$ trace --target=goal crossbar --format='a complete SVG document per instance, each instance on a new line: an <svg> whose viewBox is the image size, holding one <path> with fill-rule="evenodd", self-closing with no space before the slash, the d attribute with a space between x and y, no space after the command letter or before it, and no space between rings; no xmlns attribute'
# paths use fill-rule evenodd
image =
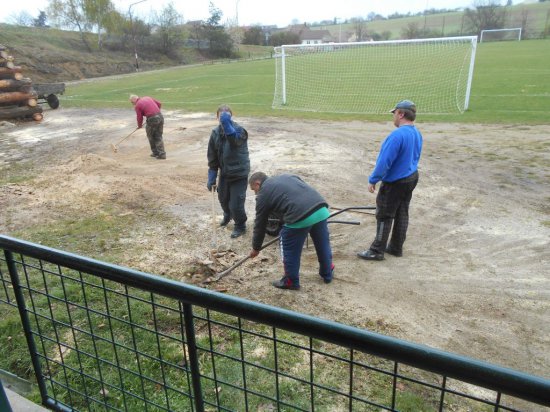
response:
<svg viewBox="0 0 550 412"><path fill-rule="evenodd" d="M439 114L465 111L468 107L474 66L477 36L347 43L326 43L311 45L286 45L275 47L276 77L273 108L280 109L326 112L357 113L383 113L388 111L396 101L403 99L414 100L420 112Z"/></svg>

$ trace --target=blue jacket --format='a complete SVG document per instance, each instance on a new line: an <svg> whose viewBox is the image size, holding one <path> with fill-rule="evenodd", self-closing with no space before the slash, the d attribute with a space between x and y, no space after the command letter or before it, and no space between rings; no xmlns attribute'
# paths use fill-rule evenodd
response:
<svg viewBox="0 0 550 412"><path fill-rule="evenodd" d="M409 176L417 170L422 148L423 139L421 134L414 125L404 125L395 129L383 142L373 171L369 177L369 184L375 184L381 181L390 183Z"/></svg>

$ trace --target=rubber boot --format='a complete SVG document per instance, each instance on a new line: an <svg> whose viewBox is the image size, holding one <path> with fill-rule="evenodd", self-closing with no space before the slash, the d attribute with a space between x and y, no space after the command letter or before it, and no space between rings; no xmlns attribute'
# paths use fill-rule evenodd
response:
<svg viewBox="0 0 550 412"><path fill-rule="evenodd" d="M377 220L377 231L376 236L369 249L365 251L360 252L356 255L361 258L367 260L384 260L384 254L390 233L391 233L392 223L393 219L385 219L381 220Z"/></svg>

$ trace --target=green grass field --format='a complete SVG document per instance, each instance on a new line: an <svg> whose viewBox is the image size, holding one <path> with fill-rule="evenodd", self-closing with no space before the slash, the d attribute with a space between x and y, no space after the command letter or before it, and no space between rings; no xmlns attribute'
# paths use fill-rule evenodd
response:
<svg viewBox="0 0 550 412"><path fill-rule="evenodd" d="M109 107L120 108L129 107L128 96L133 93L140 95L151 95L162 101L167 109L191 112L212 112L221 103L230 104L240 116L281 116L293 118L320 118L330 120L360 119L365 120L386 120L388 116L305 112L272 109L275 80L275 61L271 59L254 61L188 66L171 69L98 79L67 85L66 94L61 98L64 107L103 108ZM434 115L422 115L422 107L419 107L419 120L439 122L550 124L550 118L545 114L550 101L550 40L530 40L526 41L510 41L478 44L474 71L469 110L462 114ZM407 96L397 96L388 98L396 101Z"/></svg>

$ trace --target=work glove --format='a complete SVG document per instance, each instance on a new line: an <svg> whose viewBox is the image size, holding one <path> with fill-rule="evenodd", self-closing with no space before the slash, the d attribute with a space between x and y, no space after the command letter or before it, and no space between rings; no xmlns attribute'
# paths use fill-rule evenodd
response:
<svg viewBox="0 0 550 412"><path fill-rule="evenodd" d="M225 135L229 136L237 134L236 133L236 131L233 125L233 123L231 119L231 113L227 112L222 112L220 115L220 124L222 125Z"/></svg>
<svg viewBox="0 0 550 412"><path fill-rule="evenodd" d="M216 185L217 174L217 170L209 169L208 172L207 189L210 191L212 191L212 187Z"/></svg>

